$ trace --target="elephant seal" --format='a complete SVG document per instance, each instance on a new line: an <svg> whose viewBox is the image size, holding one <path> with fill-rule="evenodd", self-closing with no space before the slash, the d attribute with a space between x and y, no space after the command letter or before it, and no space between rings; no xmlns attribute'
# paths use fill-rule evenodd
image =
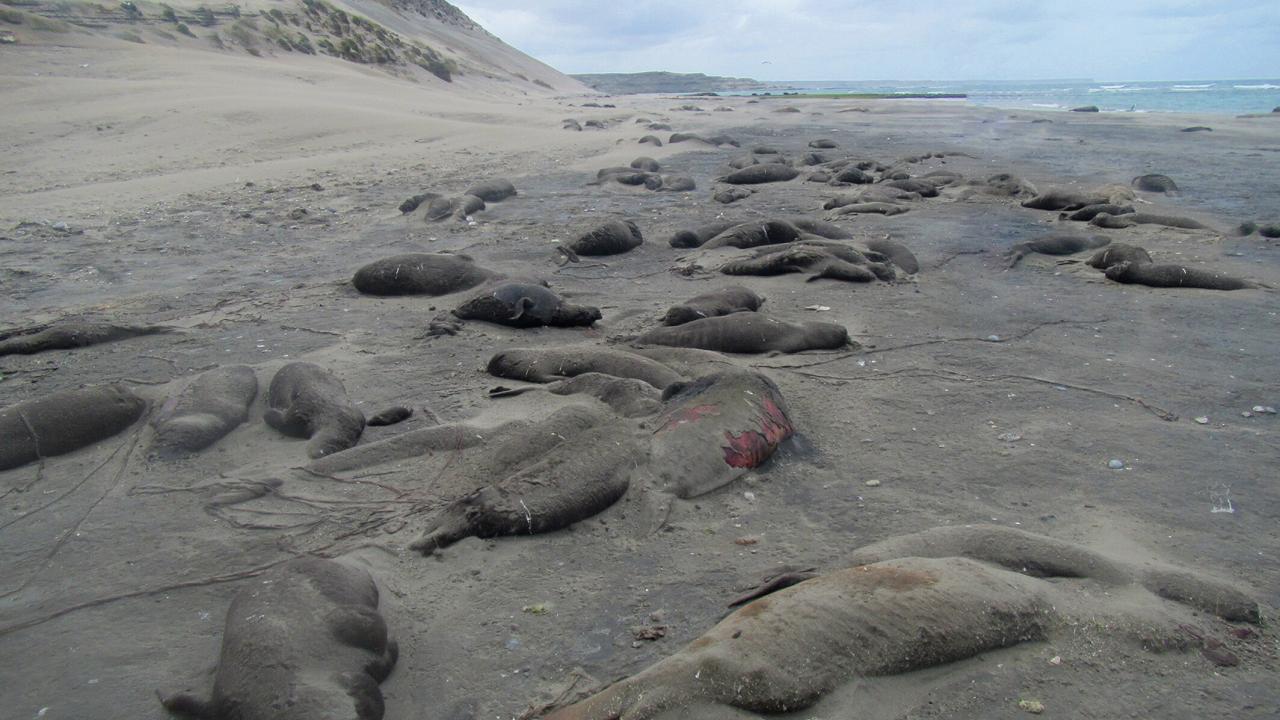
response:
<svg viewBox="0 0 1280 720"><path fill-rule="evenodd" d="M800 171L790 166L774 163L767 163L747 167L736 171L717 180L721 182L734 185L761 184L765 183L789 181L799 176Z"/></svg>
<svg viewBox="0 0 1280 720"><path fill-rule="evenodd" d="M0 471L15 468L37 460L69 453L113 436L130 427L144 412L148 403L121 385L106 385L59 392L0 408Z"/></svg>
<svg viewBox="0 0 1280 720"><path fill-rule="evenodd" d="M657 147L662 147L663 143L661 139L653 135L646 135L638 140L638 144L651 144Z"/></svg>
<svg viewBox="0 0 1280 720"><path fill-rule="evenodd" d="M890 202L860 202L842 205L834 209L829 213L829 217L836 217L853 214L879 214L889 217L909 212L911 207Z"/></svg>
<svg viewBox="0 0 1280 720"><path fill-rule="evenodd" d="M1100 270L1105 270L1113 265L1123 262L1131 262L1135 264L1151 263L1152 259L1146 250L1140 247L1122 243L1111 243L1091 256L1086 262L1087 265Z"/></svg>
<svg viewBox="0 0 1280 720"><path fill-rule="evenodd" d="M905 246L885 236L884 238L869 240L865 244L868 249L886 256L898 267L908 274L915 274L919 272L919 262L912 252Z"/></svg>
<svg viewBox="0 0 1280 720"><path fill-rule="evenodd" d="M523 328L543 326L569 327L588 326L601 318L600 309L593 307L568 304L554 292L538 283L504 282L496 285L486 287L452 311L453 315L464 320L481 320L512 327Z"/></svg>
<svg viewBox="0 0 1280 720"><path fill-rule="evenodd" d="M669 308L663 319L664 324L670 326L678 325L702 318L720 316L740 312L753 312L759 310L765 299L748 289L740 286L728 286L711 292L698 295L678 305Z"/></svg>
<svg viewBox="0 0 1280 720"><path fill-rule="evenodd" d="M660 164L653 158L645 156L635 158L630 164L630 168L651 172L659 172L661 168Z"/></svg>
<svg viewBox="0 0 1280 720"><path fill-rule="evenodd" d="M603 511L627 493L631 473L644 456L642 445L631 434L623 419L579 405L560 409L545 420L517 431L492 452L495 458L512 458L493 469L503 473L500 479L479 488L445 507L427 526L410 548L427 555L466 537L494 538L498 536L536 534L558 530Z"/></svg>
<svg viewBox="0 0 1280 720"><path fill-rule="evenodd" d="M725 230L708 240L702 247L709 249L721 247L731 247L746 249L761 246L793 242L801 238L802 234L801 230L789 222L782 220L768 220L763 222L754 222L739 224Z"/></svg>
<svg viewBox="0 0 1280 720"><path fill-rule="evenodd" d="M517 190L509 180L499 178L495 178L480 182L468 188L464 194L475 196L487 202L499 202L517 195Z"/></svg>
<svg viewBox="0 0 1280 720"><path fill-rule="evenodd" d="M51 350L79 348L148 335L174 332L173 328L161 326L124 326L107 323L87 322L59 322L54 324L33 329L12 331L0 331L0 356L16 354L29 355Z"/></svg>
<svg viewBox="0 0 1280 720"><path fill-rule="evenodd" d="M875 178L857 166L851 165L841 169L835 174L830 183L834 185L841 184L870 184L874 182Z"/></svg>
<svg viewBox="0 0 1280 720"><path fill-rule="evenodd" d="M728 166L736 170L760 164L763 163L761 159L753 155L745 155L733 159L728 162ZM769 159L764 162L769 162Z"/></svg>
<svg viewBox="0 0 1280 720"><path fill-rule="evenodd" d="M674 133L668 137L668 144L674 144L682 142L689 142L693 141L711 144L708 140L699 135L692 133ZM660 128L650 125L649 129L670 129L670 127Z"/></svg>
<svg viewBox="0 0 1280 720"><path fill-rule="evenodd" d="M645 185L651 189L669 192L690 192L696 190L696 183L691 177L683 175L665 175L657 177L656 187L652 187L648 184Z"/></svg>
<svg viewBox="0 0 1280 720"><path fill-rule="evenodd" d="M562 120L562 130L583 131L583 126L575 119L570 118Z"/></svg>
<svg viewBox="0 0 1280 720"><path fill-rule="evenodd" d="M155 433L152 449L162 458L170 458L204 449L229 433L248 418L249 408L258 393L258 379L253 369L242 364L211 370L200 375L179 394L166 401L152 421Z"/></svg>
<svg viewBox="0 0 1280 720"><path fill-rule="evenodd" d="M1099 204L1087 206L1065 216L1067 220L1087 222L1090 221L1099 214L1105 213L1115 216L1134 213L1135 211L1134 207L1130 205L1123 206L1114 204Z"/></svg>
<svg viewBox="0 0 1280 720"><path fill-rule="evenodd" d="M1138 284L1161 288L1173 288L1182 287L1229 291L1244 289L1253 289L1265 287L1258 283L1206 270L1171 264L1121 262L1108 267L1105 271L1106 277L1114 281L1127 284Z"/></svg>
<svg viewBox="0 0 1280 720"><path fill-rule="evenodd" d="M772 276L793 273L810 273L809 281L821 279L831 279L849 282L872 282L876 280L892 281L896 278L893 268L883 263L874 262L853 248L832 243L798 242L784 245L777 248L766 247L754 258L732 261L722 266L719 272L729 275L749 275Z"/></svg>
<svg viewBox="0 0 1280 720"><path fill-rule="evenodd" d="M438 193L427 192L414 195L403 201L398 207L399 211L403 214L407 214L411 213L415 210L424 202L441 197Z"/></svg>
<svg viewBox="0 0 1280 720"><path fill-rule="evenodd" d="M839 147L835 141L828 139L817 139L809 142L808 147L816 149L833 149Z"/></svg>
<svg viewBox="0 0 1280 720"><path fill-rule="evenodd" d="M352 718L358 720L381 720L385 704L378 685L390 675L398 656L397 644L388 638L387 624L378 610L379 592L367 571L316 557L302 557L287 562L254 579L233 598L228 612L212 694L208 701L183 693L162 698L162 705L171 712L205 720L313 720L317 718Z"/></svg>
<svg viewBox="0 0 1280 720"><path fill-rule="evenodd" d="M613 220L579 236L563 245L569 250L579 255L592 256L610 255L624 253L640 246L643 242L642 234L635 222L628 220Z"/></svg>
<svg viewBox="0 0 1280 720"><path fill-rule="evenodd" d="M814 235L828 239L836 240L853 239L853 234L842 227L826 221L802 216L791 216L783 219L802 231Z"/></svg>
<svg viewBox="0 0 1280 720"><path fill-rule="evenodd" d="M307 449L308 457L315 459L352 447L357 443L365 426L365 416L348 400L344 385L332 374L315 364L304 362L293 362L282 367L274 376L268 390L268 407L263 420L270 426L285 435L310 439Z"/></svg>
<svg viewBox="0 0 1280 720"><path fill-rule="evenodd" d="M780 391L769 378L755 371L734 369L703 376L691 382L672 385L663 392L665 410L653 423L651 466L658 488L681 498L695 497L724 486L751 469L763 465L783 442L795 433L795 427Z"/></svg>
<svg viewBox="0 0 1280 720"><path fill-rule="evenodd" d="M413 415L413 409L405 406L392 406L375 414L367 420L367 426L374 427L380 427L394 425L406 420Z"/></svg>
<svg viewBox="0 0 1280 720"><path fill-rule="evenodd" d="M487 365L487 372L497 377L540 383L549 383L588 373L596 373L643 381L660 390L685 379L679 374L661 363L631 352L605 348L583 347L562 347L543 349L516 349L504 350L493 355Z"/></svg>
<svg viewBox="0 0 1280 720"><path fill-rule="evenodd" d="M1097 192L1086 192L1058 189L1053 189L1037 195L1021 203L1022 207L1034 209L1054 211L1074 211L1093 205L1107 204L1111 203L1111 197Z"/></svg>
<svg viewBox="0 0 1280 720"><path fill-rule="evenodd" d="M1131 182L1132 186L1138 189L1146 192L1163 193L1173 193L1178 191L1177 185L1170 177L1160 174L1145 174L1134 178Z"/></svg>
<svg viewBox="0 0 1280 720"><path fill-rule="evenodd" d="M740 142L728 135L721 133L707 138L706 141L717 146L723 146L740 147Z"/></svg>
<svg viewBox="0 0 1280 720"><path fill-rule="evenodd" d="M1152 224L1183 229L1212 230L1209 227L1191 218L1148 213L1132 213L1115 216L1105 212L1098 214L1090 220L1090 224L1099 227L1110 229L1121 229L1143 224Z"/></svg>
<svg viewBox="0 0 1280 720"><path fill-rule="evenodd" d="M1084 113L1096 113L1100 112L1099 107L1092 105L1082 106L1071 109L1071 112Z"/></svg>
<svg viewBox="0 0 1280 720"><path fill-rule="evenodd" d="M737 186L729 186L715 190L712 197L714 201L724 204L729 204L749 197L753 194L751 190Z"/></svg>
<svg viewBox="0 0 1280 720"><path fill-rule="evenodd" d="M464 220L469 216L486 208L485 201L479 197L468 193L460 196L450 197L440 197L430 200L425 213L425 218L429 221L439 221L452 218L459 220Z"/></svg>
<svg viewBox="0 0 1280 720"><path fill-rule="evenodd" d="M412 253L385 258L361 267L354 275L352 285L361 293L380 296L411 295L444 295L472 288L497 277L497 273L478 266L470 257L463 255Z"/></svg>
<svg viewBox="0 0 1280 720"><path fill-rule="evenodd" d="M699 248L712 238L740 223L733 221L724 221L700 226L691 230L681 230L674 233L668 242L671 247L680 248Z"/></svg>
<svg viewBox="0 0 1280 720"><path fill-rule="evenodd" d="M661 392L646 382L634 379L617 377L603 373L587 372L565 379L538 386L530 386L512 389L500 387L491 389L489 398L513 396L536 390L544 390L552 394L564 396L575 395L588 395L608 405L614 412L623 417L635 418L652 416L661 410Z"/></svg>
<svg viewBox="0 0 1280 720"><path fill-rule="evenodd" d="M1086 236L1062 233L1057 233L1016 244L1006 254L1009 269L1015 266L1028 254L1035 253L1058 256L1073 254L1107 245L1111 239L1101 236Z"/></svg>
<svg viewBox="0 0 1280 720"><path fill-rule="evenodd" d="M643 334L636 341L642 345L660 345L701 349L732 353L753 354L773 352L794 353L807 350L844 348L851 344L847 329L837 324L813 321L801 323L791 323L764 316L754 311L701 319L673 327L662 327Z"/></svg>
<svg viewBox="0 0 1280 720"><path fill-rule="evenodd" d="M939 191L936 185L930 182L920 179L900 179L885 182L884 185L904 191L919 194L921 197L928 198L938 197Z"/></svg>

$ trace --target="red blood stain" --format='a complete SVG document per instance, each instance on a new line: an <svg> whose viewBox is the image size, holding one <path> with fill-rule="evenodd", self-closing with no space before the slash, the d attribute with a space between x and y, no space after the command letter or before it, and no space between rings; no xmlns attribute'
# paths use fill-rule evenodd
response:
<svg viewBox="0 0 1280 720"><path fill-rule="evenodd" d="M789 419L777 404L766 396L763 400L762 414L759 418L760 426L759 430L752 429L736 435L729 431L725 431L725 438L729 445L723 448L725 462L732 467L751 468L761 465L773 454L779 444L794 433L794 428Z"/></svg>

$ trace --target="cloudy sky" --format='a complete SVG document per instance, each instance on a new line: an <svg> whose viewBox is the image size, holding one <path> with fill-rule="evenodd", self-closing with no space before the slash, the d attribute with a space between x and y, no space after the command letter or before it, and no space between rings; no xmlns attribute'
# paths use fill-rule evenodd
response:
<svg viewBox="0 0 1280 720"><path fill-rule="evenodd" d="M711 3L683 0L467 0L458 7L506 42L565 72L629 72L663 70L783 80L1042 79L1079 78L1128 80L1273 78L1280 75L1280 1L1267 0L951 0L942 2L891 0L721 0Z"/></svg>

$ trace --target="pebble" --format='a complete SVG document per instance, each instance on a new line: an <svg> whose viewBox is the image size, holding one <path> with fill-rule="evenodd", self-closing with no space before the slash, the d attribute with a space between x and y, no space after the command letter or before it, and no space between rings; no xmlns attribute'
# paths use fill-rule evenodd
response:
<svg viewBox="0 0 1280 720"><path fill-rule="evenodd" d="M881 485L881 481L876 479L866 480L865 485L868 487L877 487Z"/></svg>
<svg viewBox="0 0 1280 720"><path fill-rule="evenodd" d="M1117 459L1113 459L1108 462L1108 468L1115 470L1120 470L1125 468L1125 464L1124 461Z"/></svg>
<svg viewBox="0 0 1280 720"><path fill-rule="evenodd" d="M1021 440L1024 438L1019 434L1008 431L997 436L997 439L1004 442L1016 442Z"/></svg>
<svg viewBox="0 0 1280 720"><path fill-rule="evenodd" d="M1018 708L1030 714L1041 714L1045 711L1045 707L1043 703L1037 700L1020 700L1018 703Z"/></svg>
<svg viewBox="0 0 1280 720"><path fill-rule="evenodd" d="M1206 416L1201 416L1194 418L1195 422L1202 425L1205 425L1209 423L1209 418Z"/></svg>
<svg viewBox="0 0 1280 720"><path fill-rule="evenodd" d="M1252 409L1253 413L1276 415L1277 411L1275 407L1269 406L1255 405Z"/></svg>

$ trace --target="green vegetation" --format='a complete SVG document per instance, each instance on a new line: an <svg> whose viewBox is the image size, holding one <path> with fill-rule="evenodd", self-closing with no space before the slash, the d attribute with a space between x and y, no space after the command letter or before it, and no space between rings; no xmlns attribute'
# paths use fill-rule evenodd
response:
<svg viewBox="0 0 1280 720"><path fill-rule="evenodd" d="M145 44L145 40L137 34L131 31L124 31L119 33L116 37L123 40L139 44Z"/></svg>
<svg viewBox="0 0 1280 720"><path fill-rule="evenodd" d="M196 37L186 24L179 22L176 26L177 31L182 34L193 38Z"/></svg>
<svg viewBox="0 0 1280 720"><path fill-rule="evenodd" d="M15 25L23 24L25 13L5 7L0 7L0 21Z"/></svg>
<svg viewBox="0 0 1280 720"><path fill-rule="evenodd" d="M165 4L160 4L161 10L160 16L163 21L178 24L178 19L173 8Z"/></svg>
<svg viewBox="0 0 1280 720"><path fill-rule="evenodd" d="M212 11L206 6L200 6L195 10L194 14L200 24L206 27L210 27L216 24L216 19Z"/></svg>

